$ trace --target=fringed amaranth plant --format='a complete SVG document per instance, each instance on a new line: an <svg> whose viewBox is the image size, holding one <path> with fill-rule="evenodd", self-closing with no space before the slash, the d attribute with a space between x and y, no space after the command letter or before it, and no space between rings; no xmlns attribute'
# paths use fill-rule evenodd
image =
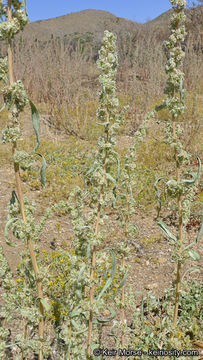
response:
<svg viewBox="0 0 203 360"><path fill-rule="evenodd" d="M98 149L96 153L93 166L86 175L85 180L86 189L83 193L80 188L76 188L69 198L70 204L75 203L72 207L71 214L75 232L74 247L77 255L81 257L81 267L80 284L84 284L78 288L78 295L82 291L85 300L83 306L84 311L89 311L88 324L87 351L88 358L92 358L91 352L95 347L99 347L98 338L93 332L93 324L97 325L111 320L115 315L113 309L109 308L111 316L107 319L101 319L99 312L104 308L105 304L103 298L106 291L111 285L116 272L116 261L114 253L110 248L112 259L111 273L109 278L101 289L99 293L96 289L97 277L102 261L99 252L103 247L103 243L106 237L106 231L108 227L108 220L107 209L111 207L115 204L115 198L116 180L113 176L113 170L118 164L117 152L114 149L116 142L116 135L123 118L123 113L118 111L119 103L116 94L116 80L117 64L116 37L111 33L106 31L102 41L102 45L97 63L99 69L101 73L99 79L102 89L99 96L99 107L97 111L98 124L103 127L103 134L98 141ZM90 270L90 276L86 275ZM97 342L97 344L93 344L93 340Z"/></svg>
<svg viewBox="0 0 203 360"><path fill-rule="evenodd" d="M41 345L37 347L39 350L39 359L43 360L44 322L44 301L42 287L42 283L34 249L32 234L36 235L32 207L31 203L23 198L22 188L20 176L20 168L25 169L31 167L32 159L35 154L42 156L36 152L39 145L39 118L37 110L34 104L28 98L21 80L14 82L12 52L12 41L16 34L23 29L28 22L28 19L25 0L23 2L9 0L5 5L3 0L0 3L0 13L2 22L0 24L0 40L7 40L8 46L8 58L1 59L0 68L0 77L5 83L2 91L4 102L4 107L7 106L10 111L9 122L6 127L2 132L2 143L11 143L12 147L14 169L16 182L17 193L13 191L9 207L8 221L6 225L5 234L8 244L10 244L8 240L8 232L9 226L12 230L14 235L19 239L25 242L29 253L35 278L37 291L39 312L39 337ZM20 114L29 102L31 108L33 125L37 138L37 144L33 152L29 154L23 151L19 151L17 145L18 140L22 138L21 125L19 119ZM43 185L45 185L45 171L46 163L43 157L43 164L41 172L41 180ZM25 322L24 331L24 339L26 342L27 332L27 326ZM22 355L23 358L23 350Z"/></svg>
<svg viewBox="0 0 203 360"><path fill-rule="evenodd" d="M100 93L99 100L100 105L97 112L97 118L100 124L104 129L104 135L98 140L98 151L95 159L93 172L89 174L92 185L91 193L90 197L91 201L90 205L94 205L95 209L93 210L92 215L94 214L94 232L92 240L90 244L91 259L91 273L90 278L91 282L90 293L90 310L88 334L88 346L87 353L89 357L91 354L91 345L92 329L94 309L95 302L94 297L94 277L96 261L96 256L97 252L102 245L102 241L104 240L100 227L104 220L107 222L107 215L105 215L105 209L110 206L114 201L115 196L114 193L116 182L112 175L112 166L118 163L117 154L114 149L116 142L115 136L122 122L123 114L119 114L118 109L119 103L116 94L116 76L118 60L117 61L116 42L116 37L111 33L105 30L105 35L102 41L102 46L99 52L99 58L97 62L98 67L101 72L99 79L102 89ZM114 275L113 272L109 282L109 285ZM106 290L107 284L102 291ZM100 298L101 294L97 297ZM114 266L112 263L112 269Z"/></svg>
<svg viewBox="0 0 203 360"><path fill-rule="evenodd" d="M186 33L184 24L185 18L184 9L186 5L186 0L170 0L173 10L173 14L171 18L170 28L171 34L168 41L165 42L166 49L168 50L168 61L165 70L168 77L164 93L168 96L163 101L162 105L156 108L157 111L167 109L170 115L169 121L165 122L165 141L173 150L174 155L173 157L175 164L176 176L168 180L165 185L166 194L175 204L177 212L178 222L177 234L175 236L162 221L158 222L159 226L164 233L172 242L174 246L174 260L177 264L176 281L176 294L173 321L174 326L176 326L178 315L181 279L183 275L182 272L182 267L189 255L194 260L199 260L199 254L190 248L199 240L203 230L202 226L200 232L195 241L186 246L186 226L188 222L190 214L190 210L194 195L196 191L201 170L201 163L199 157L196 156L199 168L197 174L189 170L183 175L186 168L192 155L185 151L183 142L184 136L184 131L181 125L181 115L184 111L184 95L183 84L184 74L181 69L183 64L184 52L181 46L185 38ZM164 178L159 178L155 184L156 191L160 202L162 201L156 184ZM193 270L199 271L198 267L193 267L186 271Z"/></svg>

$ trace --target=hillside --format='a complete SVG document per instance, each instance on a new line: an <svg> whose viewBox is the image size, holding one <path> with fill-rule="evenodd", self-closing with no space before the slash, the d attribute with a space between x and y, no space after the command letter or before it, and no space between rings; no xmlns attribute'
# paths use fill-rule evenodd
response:
<svg viewBox="0 0 203 360"><path fill-rule="evenodd" d="M202 45L203 41L203 5L202 5L197 6L197 7L185 10L186 18L186 29L188 33L188 34L187 38L192 37L193 38L195 42L200 42ZM148 31L155 34L156 32L156 37L160 40L162 41L168 37L169 33L169 27L170 19L172 12L172 10L170 9L151 21L149 21L143 25L143 28Z"/></svg>
<svg viewBox="0 0 203 360"><path fill-rule="evenodd" d="M144 24L140 24L126 19L118 17L108 12L101 10L88 9L83 11L72 13L51 19L38 21L28 24L25 31L19 36L32 42L36 41L45 42L53 38L62 38L70 36L72 37L78 34L87 33L92 34L95 39L100 41L103 35L104 30L106 29L115 33L123 38L123 35L131 35L131 37L138 37L144 35L149 32L152 33L156 33L156 38L162 41L168 34L168 27L170 20L171 10L165 12L153 20L149 21ZM203 4L194 9L186 10L187 19L186 24L187 31L192 32L197 38L197 29L200 37L203 33Z"/></svg>
<svg viewBox="0 0 203 360"><path fill-rule="evenodd" d="M82 33L88 33L86 32L97 34L98 37L101 37L105 29L118 33L122 31L131 33L137 31L139 27L139 24L129 20L122 18L117 17L111 13L101 10L93 10L89 9L91 10L86 10L69 14L55 18L46 20L38 21L31 23L26 27L26 31L24 31L23 36L25 39L45 41L53 36L56 37L63 37L71 34Z"/></svg>

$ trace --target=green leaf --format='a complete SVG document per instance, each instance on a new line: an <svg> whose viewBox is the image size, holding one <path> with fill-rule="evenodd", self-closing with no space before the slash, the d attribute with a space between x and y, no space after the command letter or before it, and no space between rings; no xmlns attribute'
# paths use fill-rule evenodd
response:
<svg viewBox="0 0 203 360"><path fill-rule="evenodd" d="M82 299L82 291L78 289L74 291L76 292L75 293L78 299Z"/></svg>
<svg viewBox="0 0 203 360"><path fill-rule="evenodd" d="M81 325L76 323L76 321L72 319L70 321L72 325L74 328L75 330L76 328L77 332L75 332L75 336L77 333L77 335L85 332L89 329L87 328L80 330Z"/></svg>
<svg viewBox="0 0 203 360"><path fill-rule="evenodd" d="M168 238L170 238L175 241L177 241L177 237L171 233L168 227L162 222L158 222L157 224Z"/></svg>
<svg viewBox="0 0 203 360"><path fill-rule="evenodd" d="M101 123L96 122L97 125L100 125L105 126L110 124L110 122L108 120L107 122Z"/></svg>
<svg viewBox="0 0 203 360"><path fill-rule="evenodd" d="M123 278L118 288L119 291L125 284L127 279L128 273L125 273Z"/></svg>
<svg viewBox="0 0 203 360"><path fill-rule="evenodd" d="M194 241L188 245L182 250L185 251L191 247L195 244L196 244L196 240Z"/></svg>
<svg viewBox="0 0 203 360"><path fill-rule="evenodd" d="M117 335L115 333L115 328L117 325L116 321L111 328L111 332L106 335L109 336L113 337L116 342L117 339Z"/></svg>
<svg viewBox="0 0 203 360"><path fill-rule="evenodd" d="M161 196L159 191L157 187L157 185L159 182L160 181L165 178L163 177L158 178L154 183L154 186L157 198L159 203L159 207L157 211L157 215L156 219L158 219L161 209L162 204L161 200Z"/></svg>
<svg viewBox="0 0 203 360"><path fill-rule="evenodd" d="M81 300L82 296L83 290L81 282L77 282L75 293L79 300L80 298Z"/></svg>
<svg viewBox="0 0 203 360"><path fill-rule="evenodd" d="M74 333L76 335L78 335L88 331L88 327L82 330L80 330Z"/></svg>
<svg viewBox="0 0 203 360"><path fill-rule="evenodd" d="M107 289L109 288L111 284L113 279L112 278L111 276L107 281L105 285L96 299L97 300L99 300Z"/></svg>
<svg viewBox="0 0 203 360"><path fill-rule="evenodd" d="M186 185L191 185L195 183L198 179L201 173L201 161L199 157L197 155L196 157L198 161L198 172L196 173L191 173L191 174L193 178L194 179L181 179L181 183L188 184Z"/></svg>
<svg viewBox="0 0 203 360"><path fill-rule="evenodd" d="M8 245L14 247L15 247L17 246L13 243L9 241L8 236L8 232L9 228L13 222L15 222L19 220L18 218L13 218L9 219L5 226L4 237L7 244Z"/></svg>
<svg viewBox="0 0 203 360"><path fill-rule="evenodd" d="M40 301L42 305L45 310L45 311L49 312L51 308L51 305L47 302L48 301L43 298L39 298Z"/></svg>
<svg viewBox="0 0 203 360"><path fill-rule="evenodd" d="M109 173L105 173L105 174L107 178L108 179L112 182L113 182L116 187L116 181Z"/></svg>
<svg viewBox="0 0 203 360"><path fill-rule="evenodd" d="M93 165L92 169L91 167L90 170L86 173L85 177L86 177L93 172L99 168L99 166L97 165Z"/></svg>
<svg viewBox="0 0 203 360"><path fill-rule="evenodd" d="M200 229L196 238L193 242L186 246L183 251L184 251L190 248L199 241L203 234L203 221L200 228Z"/></svg>
<svg viewBox="0 0 203 360"><path fill-rule="evenodd" d="M40 172L40 180L42 185L45 186L46 184L46 168L47 166L45 158L40 154L38 153L35 154L39 156L42 158L42 166Z"/></svg>
<svg viewBox="0 0 203 360"><path fill-rule="evenodd" d="M76 321L72 319L70 320L72 321L70 321L73 326L76 330L79 330L80 329L80 325L76 323Z"/></svg>
<svg viewBox="0 0 203 360"><path fill-rule="evenodd" d="M112 282L116 272L116 258L114 253L110 248L110 252L112 256L112 261L111 274L105 285L98 296L97 295L96 301L100 299L106 290L108 289ZM109 249L104 249L107 250Z"/></svg>
<svg viewBox="0 0 203 360"><path fill-rule="evenodd" d="M91 247L89 243L88 242L87 248L86 255L88 259L90 258L91 254Z"/></svg>
<svg viewBox="0 0 203 360"><path fill-rule="evenodd" d="M21 344L21 342L19 341L16 342L8 345L4 345L5 348L12 348L16 345Z"/></svg>
<svg viewBox="0 0 203 360"><path fill-rule="evenodd" d="M195 266L188 268L184 273L182 277L182 281L184 277L185 277L186 273L191 272L199 272L200 273L201 272L200 267L196 267Z"/></svg>
<svg viewBox="0 0 203 360"><path fill-rule="evenodd" d="M40 171L41 181L42 185L45 186L46 184L46 168L47 166L45 158L42 156L42 166Z"/></svg>
<svg viewBox="0 0 203 360"><path fill-rule="evenodd" d="M191 258L196 261L198 261L200 258L199 252L198 254L197 252L193 250L189 250L188 253Z"/></svg>
<svg viewBox="0 0 203 360"><path fill-rule="evenodd" d="M36 107L30 99L29 101L30 105L32 114L32 122L33 126L36 136L36 145L32 153L37 155L41 157L42 159L42 165L40 173L41 179L41 183L44 187L46 184L46 168L47 166L45 158L40 154L36 152L40 144L40 120L38 111Z"/></svg>
<svg viewBox="0 0 203 360"><path fill-rule="evenodd" d="M94 171L95 171L100 167L98 165L94 165L89 169L91 170L87 170L89 171L85 174L84 181L85 190L87 190L87 180L90 174L94 173Z"/></svg>
<svg viewBox="0 0 203 360"><path fill-rule="evenodd" d="M85 269L86 265L83 265L80 270L79 273L78 277L77 282L80 282L82 277L82 275Z"/></svg>
<svg viewBox="0 0 203 360"><path fill-rule="evenodd" d="M33 126L36 136L36 138L37 142L34 150L33 151L33 152L37 152L36 151L40 144L40 132L39 134L40 128L40 120L38 111L36 107L30 99L29 101L30 105L32 114L32 122Z"/></svg>
<svg viewBox="0 0 203 360"><path fill-rule="evenodd" d="M98 318L97 317L97 322L99 323L103 323L111 321L116 317L116 311L110 307L108 307L106 308L110 311L111 315L111 316L105 319L103 317L102 319Z"/></svg>
<svg viewBox="0 0 203 360"><path fill-rule="evenodd" d="M79 310L76 310L76 309L72 311L69 316L71 317L69 318L78 317L82 315L86 318L85 314L83 314L85 313Z"/></svg>
<svg viewBox="0 0 203 360"><path fill-rule="evenodd" d="M10 205L12 205L16 202L14 201L17 200L19 204L19 201L16 193L14 189L12 192L12 195L10 201Z"/></svg>

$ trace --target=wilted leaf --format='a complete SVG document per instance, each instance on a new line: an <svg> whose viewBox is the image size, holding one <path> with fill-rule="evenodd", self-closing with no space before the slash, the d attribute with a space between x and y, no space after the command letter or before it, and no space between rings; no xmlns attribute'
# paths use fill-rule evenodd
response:
<svg viewBox="0 0 203 360"><path fill-rule="evenodd" d="M111 314L111 316L105 319L106 318L101 319L97 318L97 320L99 323L103 323L111 321L116 317L116 311L110 307L107 307Z"/></svg>
<svg viewBox="0 0 203 360"><path fill-rule="evenodd" d="M8 240L8 232L9 228L13 222L15 222L19 219L17 218L13 218L9 219L5 226L4 237L6 241L7 245L14 247L16 246L16 245Z"/></svg>
<svg viewBox="0 0 203 360"><path fill-rule="evenodd" d="M182 281L183 279L188 272L199 272L200 274L201 271L199 267L191 267L187 269L184 273L182 277Z"/></svg>
<svg viewBox="0 0 203 360"><path fill-rule="evenodd" d="M177 241L177 240L176 236L172 234L166 225L162 222L158 222L157 224L168 238L170 238L175 241Z"/></svg>

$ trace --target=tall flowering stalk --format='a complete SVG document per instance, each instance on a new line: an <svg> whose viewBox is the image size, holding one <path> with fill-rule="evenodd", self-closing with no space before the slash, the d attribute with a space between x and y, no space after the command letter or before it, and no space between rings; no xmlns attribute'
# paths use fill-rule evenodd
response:
<svg viewBox="0 0 203 360"><path fill-rule="evenodd" d="M25 207L20 176L20 168L27 168L31 166L31 162L33 155L36 151L38 144L32 154L17 150L17 142L22 136L20 127L19 116L29 102L30 104L33 116L33 123L37 137L37 141L39 145L39 122L37 110L32 102L28 98L21 81L14 82L12 52L12 41L16 34L24 28L28 22L26 6L26 1L23 1L23 9L22 2L9 0L6 6L3 1L0 1L0 10L1 20L4 16L6 20L0 23L0 39L8 41L8 58L1 59L0 68L0 78L4 81L5 85L2 91L5 104L10 111L9 119L10 121L2 133L2 143L12 143L13 159L17 193L13 192L10 204L8 221L5 233L7 238L7 231L10 226L16 236L20 239L25 241L29 250L31 260L36 280L37 291L39 299L40 320L39 321L39 338L43 343L44 331L44 317L43 296L42 285L31 236L32 233L33 219L32 215L28 220L26 213L29 213ZM22 221L16 218L17 212L13 208L19 205ZM42 168L42 183L45 184L44 170L45 166ZM43 353L39 349L39 359L43 360ZM26 326L25 324L25 338L26 336ZM46 164L44 158L42 163Z"/></svg>
<svg viewBox="0 0 203 360"><path fill-rule="evenodd" d="M176 176L166 182L166 195L175 200L176 204L178 219L178 229L176 235L172 234L163 222L158 222L158 224L166 236L171 239L175 247L174 258L177 264L176 277L176 294L173 321L174 326L176 326L178 314L180 291L182 272L182 266L189 254L195 260L199 260L199 254L190 249L194 242L187 246L185 245L186 239L186 226L189 219L192 200L196 190L201 168L201 162L197 156L199 167L197 175L189 171L182 177L182 173L186 165L189 165L191 155L184 150L184 146L182 142L184 130L181 126L179 118L184 111L184 98L185 92L183 89L183 84L184 74L181 69L183 64L184 54L181 45L185 38L186 34L184 22L185 18L184 9L186 5L186 0L170 0L173 10L170 26L171 34L168 41L164 42L168 53L168 61L165 70L168 77L164 93L168 96L164 100L162 105L156 108L157 111L164 108L169 110L170 117L169 121L165 123L165 142L172 147L174 154L173 158L175 162ZM200 238L198 234L196 241ZM158 181L162 179L161 177Z"/></svg>
<svg viewBox="0 0 203 360"><path fill-rule="evenodd" d="M94 295L94 278L96 259L96 254L102 244L103 237L99 227L103 222L105 216L105 221L107 221L107 217L104 213L105 208L111 205L114 198L113 189L115 188L116 182L112 175L112 166L117 164L117 154L114 149L116 142L115 135L122 121L122 115L118 113L119 102L116 96L116 77L118 61L116 47L116 38L112 33L105 31L104 37L102 40L102 46L99 52L99 58L97 62L98 67L101 73L99 79L102 89L99 96L99 101L100 105L97 111L97 118L99 123L103 128L103 136L100 137L98 143L98 151L95 160L92 174L91 172L90 180L93 185L93 188L91 192L91 202L95 204L95 209L92 213L95 219L94 232L93 238L91 244L91 272L90 279L92 283L90 289L90 310L88 334L88 357L91 353L91 344L93 315Z"/></svg>
<svg viewBox="0 0 203 360"><path fill-rule="evenodd" d="M98 313L105 305L103 300L103 296L111 284L115 275L115 256L111 248L112 262L111 276L96 297L95 286L97 282L96 276L96 264L98 268L101 263L99 255L99 250L101 250L106 237L106 229L108 226L108 220L107 209L111 207L115 200L116 179L114 179L114 170L118 163L117 153L114 148L116 143L116 134L122 121L123 114L118 112L119 103L116 94L116 80L117 66L118 62L116 48L116 37L108 31L105 31L97 63L100 72L99 81L102 88L99 95L99 107L97 111L97 116L98 124L103 128L103 134L98 140L98 147L94 159L93 167L87 172L85 179L86 188L83 193L81 189L76 188L69 198L70 204L76 203L70 206L70 210L73 221L74 229L75 233L74 246L77 256L81 257L81 272L78 290L80 286L80 296L85 296L85 301L82 305L83 311L89 311L88 323L87 352L88 359L91 357L91 352L96 344L94 343L96 339L93 333L93 325L97 320ZM111 316L103 321L110 321L114 315L111 309ZM90 270L90 275L86 272ZM89 287L89 297L87 292ZM103 248L102 252L106 251Z"/></svg>

